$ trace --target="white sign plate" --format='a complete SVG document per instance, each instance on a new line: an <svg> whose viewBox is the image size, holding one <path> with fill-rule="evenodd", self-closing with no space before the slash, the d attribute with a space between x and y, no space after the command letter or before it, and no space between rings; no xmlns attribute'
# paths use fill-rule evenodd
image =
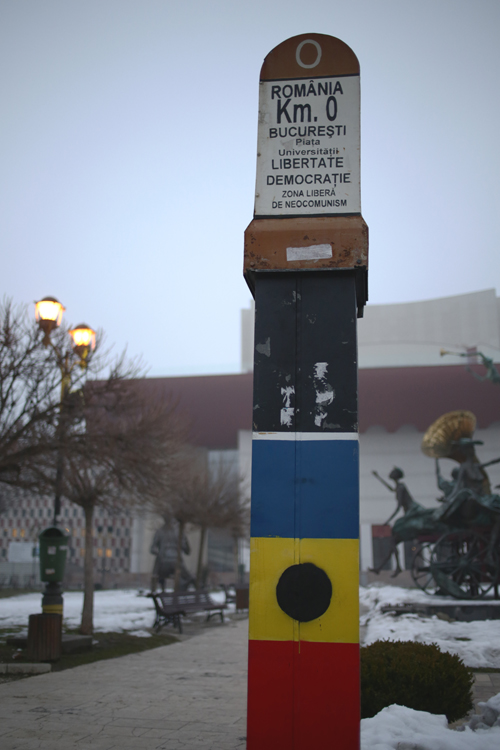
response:
<svg viewBox="0 0 500 750"><path fill-rule="evenodd" d="M257 172L255 218L360 214L360 99L359 74L305 79L260 81Z"/></svg>

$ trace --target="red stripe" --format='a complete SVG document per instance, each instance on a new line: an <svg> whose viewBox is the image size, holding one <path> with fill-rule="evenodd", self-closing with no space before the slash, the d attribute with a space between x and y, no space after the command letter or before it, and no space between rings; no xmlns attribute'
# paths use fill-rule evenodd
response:
<svg viewBox="0 0 500 750"><path fill-rule="evenodd" d="M355 644L249 640L248 710L247 750L325 750L332 747L341 750L359 750L360 701L359 682L359 646Z"/></svg>

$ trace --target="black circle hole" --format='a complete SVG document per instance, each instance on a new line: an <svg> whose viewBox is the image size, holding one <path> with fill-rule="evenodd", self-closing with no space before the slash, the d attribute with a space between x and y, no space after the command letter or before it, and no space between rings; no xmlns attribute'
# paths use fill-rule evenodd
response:
<svg viewBox="0 0 500 750"><path fill-rule="evenodd" d="M307 622L316 619L326 612L330 604L332 593L332 584L326 572L312 563L300 563L287 568L281 576L276 588L277 601L281 609L290 617L300 622Z"/></svg>

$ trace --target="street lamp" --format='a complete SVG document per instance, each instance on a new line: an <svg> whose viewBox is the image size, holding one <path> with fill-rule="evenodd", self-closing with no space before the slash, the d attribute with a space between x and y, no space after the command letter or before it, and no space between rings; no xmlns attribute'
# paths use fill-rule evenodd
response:
<svg viewBox="0 0 500 750"><path fill-rule="evenodd" d="M57 458L56 469L53 526L40 535L40 550L42 555L42 546L47 561L52 554L54 559L45 565L41 564L42 578L46 583L46 589L42 601L42 611L47 614L62 614L62 595L61 587L67 548L67 539L61 530L56 527L57 519L60 514L64 460L63 452L66 428L65 417L65 402L70 389L72 372L76 365L83 369L87 368L88 360L96 344L96 332L83 322L69 331L72 342L72 350L76 357L71 357L71 352L66 351L51 340L51 332L61 325L64 308L58 300L52 297L46 297L35 303L35 318L44 334L43 345L52 348L61 374L61 389L57 430Z"/></svg>
<svg viewBox="0 0 500 750"><path fill-rule="evenodd" d="M65 308L55 298L47 297L35 303L35 317L45 335L43 342L46 347L50 344L50 334L52 330L60 325Z"/></svg>
<svg viewBox="0 0 500 750"><path fill-rule="evenodd" d="M51 332L61 324L63 313L65 309L61 303L53 297L46 297L35 303L35 318L44 334L43 342L44 346L50 346L54 352L61 375L61 389L58 430L59 446L64 443L64 417L63 413L65 399L69 391L71 380L71 373L77 363L83 370L87 367L88 359L95 347L96 341L96 332L83 322L68 332L73 342L72 347L77 359L72 361L69 354L53 343L50 337ZM59 447L56 475L56 484L53 521L55 526L60 510L60 503L63 468L63 460L61 447Z"/></svg>
<svg viewBox="0 0 500 750"><path fill-rule="evenodd" d="M61 352L53 343L50 337L51 332L61 324L62 320L62 316L65 309L59 301L52 297L46 297L35 303L35 318L44 334L43 342L44 346L51 346L56 353L60 370L62 361L64 356ZM85 323L81 323L77 326L68 332L73 341L73 350L79 358L78 365L84 369L86 366L88 357L95 348L96 342L96 332ZM68 375L70 374L74 365L70 365L69 362L65 366L65 374L69 367ZM63 359L67 360L67 356Z"/></svg>
<svg viewBox="0 0 500 750"><path fill-rule="evenodd" d="M96 340L96 332L85 323L81 323L73 329L69 331L69 333L73 340L73 350L80 358L79 364L82 369L86 367L88 357L95 348Z"/></svg>

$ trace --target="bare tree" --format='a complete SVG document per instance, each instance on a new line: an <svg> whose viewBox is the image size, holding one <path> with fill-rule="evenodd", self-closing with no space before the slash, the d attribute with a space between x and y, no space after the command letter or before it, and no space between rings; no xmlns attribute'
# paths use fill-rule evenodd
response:
<svg viewBox="0 0 500 750"><path fill-rule="evenodd" d="M197 469L202 459L200 450L184 444L172 457L168 481L164 492L154 497L150 505L151 510L162 517L165 522L170 525L173 519L177 524L176 559L174 578L174 590L179 590L181 579L183 544L187 526L196 522L200 507L203 501L202 487L198 481Z"/></svg>
<svg viewBox="0 0 500 750"><path fill-rule="evenodd" d="M184 434L183 420L176 414L175 403L152 404L142 393L137 380L128 381L125 377L120 377L120 369L114 369L107 380L87 383L82 411L85 421L85 429L76 433L66 449L63 485L63 494L70 501L82 507L85 517L84 598L81 626L82 634L91 634L93 629L94 564L93 559L93 520L96 507L106 507L115 511L149 503L164 493L169 481L172 459Z"/></svg>
<svg viewBox="0 0 500 750"><path fill-rule="evenodd" d="M186 446L174 458L167 490L163 496L156 497L151 508L167 522L172 518L177 521L177 557L174 581L175 591L179 588L182 563L182 543L186 529L190 525L198 526L200 530L200 537L197 560L196 584L197 588L201 587L203 580L203 556L208 528L220 528L229 529L236 538L244 535L248 522L248 500L243 497L240 491L240 481L234 470L228 463L221 460L215 463L209 463L207 451Z"/></svg>
<svg viewBox="0 0 500 750"><path fill-rule="evenodd" d="M197 468L198 473L197 480L200 486L200 495L203 499L197 510L196 522L200 529L200 539L198 553L196 581L197 588L201 586L203 578L203 560L207 529L212 528L227 529L231 531L236 544L239 537L244 535L248 519L248 503L241 493L241 483L232 466L226 461L220 459L212 463L206 461Z"/></svg>
<svg viewBox="0 0 500 750"><path fill-rule="evenodd" d="M0 306L0 487L7 485L26 488L38 489L40 484L40 469L42 474L48 458L58 452L58 431L61 397L61 375L52 350L42 346L42 334L35 322L30 320L25 308L15 305L9 300L4 300ZM84 372L75 371L73 387L77 387L84 378ZM62 341L66 332L57 331L54 335Z"/></svg>
<svg viewBox="0 0 500 750"><path fill-rule="evenodd" d="M52 331L49 340L24 308L6 300L0 305L0 504L9 504L13 488L25 489L41 495L56 494L55 517L60 493L83 508L86 521L86 538L84 570L84 604L82 616L82 632L92 633L93 607L93 562L92 521L96 506L124 507L139 500L156 496L165 485L169 458L182 433L179 417L175 415L175 404L164 402L160 405L151 403L144 387L140 363L111 355L104 347L102 334L98 334L95 352L88 358L75 357L67 327L63 326Z"/></svg>

